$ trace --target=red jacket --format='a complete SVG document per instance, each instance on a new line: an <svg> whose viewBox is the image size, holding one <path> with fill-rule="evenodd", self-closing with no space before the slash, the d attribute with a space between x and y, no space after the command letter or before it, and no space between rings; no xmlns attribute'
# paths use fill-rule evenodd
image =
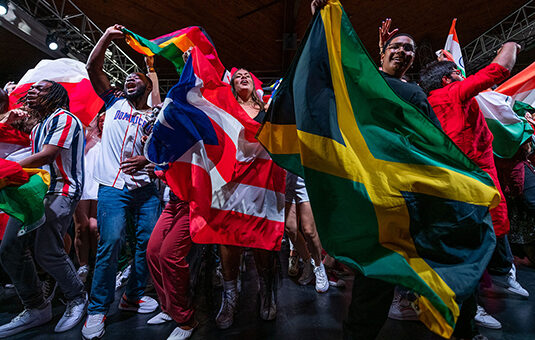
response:
<svg viewBox="0 0 535 340"><path fill-rule="evenodd" d="M466 155L491 176L502 197L500 205L491 210L491 214L496 235L503 236L509 231L509 223L506 204L498 179L494 162L492 146L493 137L487 125L483 115L475 98L477 94L506 79L509 75L509 70L494 62L463 81L456 81L444 87L431 92L428 99L441 124L444 131Z"/></svg>

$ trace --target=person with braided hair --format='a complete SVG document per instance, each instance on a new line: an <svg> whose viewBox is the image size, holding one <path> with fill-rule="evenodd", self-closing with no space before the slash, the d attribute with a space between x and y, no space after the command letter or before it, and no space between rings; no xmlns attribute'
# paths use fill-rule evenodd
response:
<svg viewBox="0 0 535 340"><path fill-rule="evenodd" d="M55 332L64 332L75 326L84 317L88 299L74 266L64 249L63 238L72 221L72 217L83 187L84 140L82 124L76 116L69 112L69 97L64 87L54 81L44 80L32 85L25 96L19 100L23 105L22 110L37 118L39 123L31 131L32 155L19 161L22 168L42 168L48 171L51 177L50 187L44 199L45 215L45 222L35 230L24 235L18 236L21 224L16 218L9 218L0 248L0 262L11 279L24 306L24 311L8 323L0 327L0 337L6 337L49 322L52 318L51 300L45 299L35 267L34 261L28 248L32 246L35 259L39 266L56 280L67 301L65 312L55 328Z"/></svg>

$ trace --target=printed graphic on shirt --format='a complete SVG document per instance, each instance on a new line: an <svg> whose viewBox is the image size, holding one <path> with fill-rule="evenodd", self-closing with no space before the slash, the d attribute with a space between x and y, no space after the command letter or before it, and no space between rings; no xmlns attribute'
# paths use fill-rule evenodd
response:
<svg viewBox="0 0 535 340"><path fill-rule="evenodd" d="M143 186L151 182L147 172L144 170L139 171L132 175L128 175L121 171L121 163L132 157L143 155L143 146L141 142L143 127L147 122L147 117L152 113L151 110L137 110L124 98L119 98L115 97L113 90L110 89L101 96L105 103L106 110L106 114L101 142L101 150L97 163L95 167L94 178L100 184L121 189L126 185L129 190Z"/></svg>

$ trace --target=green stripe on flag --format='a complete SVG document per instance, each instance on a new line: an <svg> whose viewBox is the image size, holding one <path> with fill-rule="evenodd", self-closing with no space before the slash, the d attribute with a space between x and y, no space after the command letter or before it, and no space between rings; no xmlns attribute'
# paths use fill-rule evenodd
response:
<svg viewBox="0 0 535 340"><path fill-rule="evenodd" d="M28 182L20 186L7 186L0 190L0 210L22 222L23 226L22 233L28 232L40 226L45 220L43 200L45 195L48 190L48 186L39 175L36 174L31 176Z"/></svg>

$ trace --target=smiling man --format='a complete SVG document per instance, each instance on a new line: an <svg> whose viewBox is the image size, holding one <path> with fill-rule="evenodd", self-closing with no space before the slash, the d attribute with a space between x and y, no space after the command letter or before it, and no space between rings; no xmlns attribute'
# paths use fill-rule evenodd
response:
<svg viewBox="0 0 535 340"><path fill-rule="evenodd" d="M10 217L0 248L0 258L2 265L11 279L24 306L25 310L10 322L0 327L0 337L6 337L48 322L52 319L51 299L45 300L33 260L55 279L64 294L67 304L65 313L55 328L55 332L62 332L72 328L83 318L87 304L87 295L72 262L64 250L63 238L71 223L73 213L80 197L83 184L84 140L81 122L69 111L69 98L66 90L59 84L53 81L43 80L32 85L25 96L21 100L26 110L40 122L31 131L32 146L32 155L18 162L24 168L42 168L50 172L51 180L49 189L44 199L45 215L46 220L37 230L26 235L17 236L22 224L16 219ZM34 259L29 250L33 246Z"/></svg>
<svg viewBox="0 0 535 340"><path fill-rule="evenodd" d="M126 222L129 216L134 223L136 244L132 272L125 293L120 301L119 309L141 313L150 313L158 307L158 303L153 299L143 295L148 275L148 270L145 256L147 244L160 212L160 204L155 185L151 181L145 167L149 163L143 155L142 130L152 109L145 103L152 89L151 80L141 73L133 73L127 76L123 90L126 97L117 98L103 69L105 52L112 40L124 38L120 24L108 28L95 47L88 60L87 67L90 80L95 90L105 100L106 116L104 123L101 142L102 151L95 167L94 178L99 184L97 214L97 220L100 235L87 320L82 330L82 335L89 339L104 335L104 321L110 305L114 299L118 255L121 247L125 242Z"/></svg>

